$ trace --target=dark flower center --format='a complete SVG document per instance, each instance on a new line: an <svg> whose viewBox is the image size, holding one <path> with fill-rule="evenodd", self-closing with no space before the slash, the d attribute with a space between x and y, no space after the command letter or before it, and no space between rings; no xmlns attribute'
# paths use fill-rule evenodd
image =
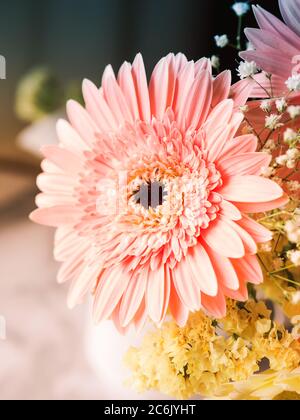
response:
<svg viewBox="0 0 300 420"><path fill-rule="evenodd" d="M167 192L164 184L160 182L150 182L150 181L142 184L139 189L134 192L133 196L136 202L141 205L146 209L152 208L154 209L163 204L167 195Z"/></svg>

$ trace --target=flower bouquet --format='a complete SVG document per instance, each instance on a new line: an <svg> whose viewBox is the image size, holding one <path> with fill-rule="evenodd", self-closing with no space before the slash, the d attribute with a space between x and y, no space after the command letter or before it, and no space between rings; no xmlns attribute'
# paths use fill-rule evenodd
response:
<svg viewBox="0 0 300 420"><path fill-rule="evenodd" d="M243 16L251 11L248 2L239 2L232 5L239 22L236 44L231 43L227 35L215 36L218 48L234 47L242 58L238 71L241 80L234 84L230 70L221 71L221 60L216 56L191 62L182 54L170 54L160 60L148 82L142 56L138 54L132 64L125 62L116 76L111 66L106 67L100 89L86 79L83 84L84 107L73 100L67 103L68 122L61 119L56 126L60 145L43 146L43 172L36 181L41 191L36 200L38 208L30 216L35 222L56 228L55 258L62 263L58 276L59 283L70 282L68 305L72 308L83 301L88 294L93 296L93 316L96 324L111 320L121 337L143 335L141 343L125 352L124 361L132 372L127 384L142 392L152 390L181 399L196 397L231 399L300 399L300 247L299 170L300 150L300 0L279 0L283 21L259 7L253 7L260 29L245 29L249 44L244 49L242 34Z"/></svg>

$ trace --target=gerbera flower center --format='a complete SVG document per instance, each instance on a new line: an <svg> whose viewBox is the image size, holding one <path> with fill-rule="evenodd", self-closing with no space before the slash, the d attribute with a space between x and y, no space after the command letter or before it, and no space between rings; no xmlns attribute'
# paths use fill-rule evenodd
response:
<svg viewBox="0 0 300 420"><path fill-rule="evenodd" d="M134 192L133 196L137 204L141 205L147 210L150 208L155 209L160 206L164 203L167 195L166 186L161 182L156 181L154 182L148 181L139 186L137 190Z"/></svg>

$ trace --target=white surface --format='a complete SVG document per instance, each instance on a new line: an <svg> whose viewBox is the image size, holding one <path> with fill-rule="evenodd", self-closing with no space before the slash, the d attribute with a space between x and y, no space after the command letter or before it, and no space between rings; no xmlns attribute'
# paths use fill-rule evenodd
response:
<svg viewBox="0 0 300 420"><path fill-rule="evenodd" d="M6 320L7 341L0 341L0 399L116 399L161 399L165 397L157 393L151 393L140 395L122 385L128 373L123 367L122 358L129 345L137 342L136 337L121 337L111 323L107 322L98 327L92 326L90 310L82 306L73 311L68 310L66 304L67 286L59 286L55 280L58 265L53 261L52 253L53 243L53 231L33 224L26 220L5 225L0 224L0 317L4 316Z"/></svg>
<svg viewBox="0 0 300 420"><path fill-rule="evenodd" d="M57 144L58 142L56 131L56 127L57 121L61 118L65 118L65 114L63 112L59 112L54 114L47 116L25 128L19 135L17 140L20 146L24 149L38 156L41 156L40 150L42 146L52 144Z"/></svg>
<svg viewBox="0 0 300 420"><path fill-rule="evenodd" d="M52 258L52 231L25 221L0 227L0 314L6 318L7 341L0 341L0 399L94 399L101 398L101 385L96 376L91 370L85 357L83 345L83 338L85 330L85 311L83 307L70 313L66 307L66 288L58 286L55 281L57 267Z"/></svg>

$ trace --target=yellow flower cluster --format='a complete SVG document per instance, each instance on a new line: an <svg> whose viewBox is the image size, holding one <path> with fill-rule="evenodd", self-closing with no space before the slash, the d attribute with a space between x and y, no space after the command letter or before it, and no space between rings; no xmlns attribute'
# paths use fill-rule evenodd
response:
<svg viewBox="0 0 300 420"><path fill-rule="evenodd" d="M129 381L138 391L156 390L168 395L184 399L197 395L206 396L216 396L220 387L227 383L245 381L252 377L252 375L260 370L262 361L268 361L270 368L276 372L284 370L291 371L300 367L300 343L282 326L278 325L271 320L271 313L266 307L264 303L251 300L244 304L228 301L228 310L226 318L218 322L206 316L202 311L191 315L187 324L184 328L180 328L173 322L165 323L161 330L156 330L146 335L140 348L131 348L125 358L125 362L132 372L132 376Z"/></svg>
<svg viewBox="0 0 300 420"><path fill-rule="evenodd" d="M284 209L276 210L260 217L258 221L274 233L273 241L267 244L263 244L258 255L264 272L265 280L261 288L266 298L270 299L281 307L285 315L290 318L300 314L300 221L299 200L291 200L288 206Z"/></svg>

